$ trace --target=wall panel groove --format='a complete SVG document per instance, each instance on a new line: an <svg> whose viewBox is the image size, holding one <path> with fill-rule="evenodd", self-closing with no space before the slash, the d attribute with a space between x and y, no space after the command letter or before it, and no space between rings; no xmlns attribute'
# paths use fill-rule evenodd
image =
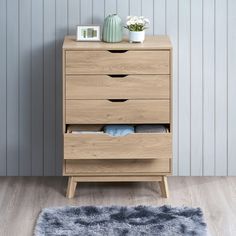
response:
<svg viewBox="0 0 236 236"><path fill-rule="evenodd" d="M173 147L173 167L174 175L203 175L207 176L220 175L236 175L236 126L235 122L236 118L235 102L236 80L236 32L235 28L236 20L236 5L234 0L84 0L1 0L0 5L0 129L0 175L60 175L62 166L61 93L61 48L65 34L75 35L77 24L96 24L102 26L104 17L113 13L119 13L125 25L126 15L144 15L150 19L151 24L146 34L169 34L173 44Z"/></svg>

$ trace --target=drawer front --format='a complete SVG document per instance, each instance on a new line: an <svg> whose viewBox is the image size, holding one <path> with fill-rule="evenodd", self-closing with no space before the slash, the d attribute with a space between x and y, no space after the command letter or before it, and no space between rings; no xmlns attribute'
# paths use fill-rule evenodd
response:
<svg viewBox="0 0 236 236"><path fill-rule="evenodd" d="M117 50L115 54L109 51L66 51L66 74L170 74L170 54L168 50L158 51L125 51L121 53Z"/></svg>
<svg viewBox="0 0 236 236"><path fill-rule="evenodd" d="M66 99L170 99L170 80L169 75L129 75L124 77L120 76L113 76L113 77L105 75L78 75L74 76L66 76Z"/></svg>
<svg viewBox="0 0 236 236"><path fill-rule="evenodd" d="M170 107L169 100L128 100L124 102L114 102L107 100L66 100L66 123L69 124L111 124L134 123L169 123L170 119Z"/></svg>
<svg viewBox="0 0 236 236"><path fill-rule="evenodd" d="M150 160L65 160L65 175L104 175L126 175L130 174L149 175L155 175L167 173L171 172L170 164L171 166L171 159L152 159Z"/></svg>
<svg viewBox="0 0 236 236"><path fill-rule="evenodd" d="M135 133L120 137L113 137L106 134L64 134L64 159L135 159L153 159L158 158L163 159L167 159L171 158L172 148L171 137L170 133Z"/></svg>

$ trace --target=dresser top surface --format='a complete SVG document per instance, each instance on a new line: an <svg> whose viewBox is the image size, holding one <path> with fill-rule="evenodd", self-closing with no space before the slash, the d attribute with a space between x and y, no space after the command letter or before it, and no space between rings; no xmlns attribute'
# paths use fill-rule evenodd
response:
<svg viewBox="0 0 236 236"><path fill-rule="evenodd" d="M117 43L95 42L79 42L75 40L75 36L66 36L64 41L63 48L65 50L145 50L166 49L170 49L172 48L170 40L168 36L166 35L161 35L159 36L146 36L144 43L129 43L127 39L125 39L121 42Z"/></svg>

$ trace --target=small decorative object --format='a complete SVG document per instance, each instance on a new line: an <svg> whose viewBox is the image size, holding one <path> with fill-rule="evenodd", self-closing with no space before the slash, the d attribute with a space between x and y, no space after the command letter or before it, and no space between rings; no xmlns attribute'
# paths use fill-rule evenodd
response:
<svg viewBox="0 0 236 236"><path fill-rule="evenodd" d="M147 29L149 24L150 24L149 20L143 16L137 17L139 16L128 16L127 18L127 22L125 28L127 28L129 31L129 39L130 43L136 42L134 43L143 43L143 42L145 39L145 29Z"/></svg>
<svg viewBox="0 0 236 236"><path fill-rule="evenodd" d="M100 41L100 26L77 26L77 41Z"/></svg>
<svg viewBox="0 0 236 236"><path fill-rule="evenodd" d="M120 17L116 14L112 14L112 15L107 16L104 21L103 32L103 41L111 43L121 42L122 40L122 21Z"/></svg>

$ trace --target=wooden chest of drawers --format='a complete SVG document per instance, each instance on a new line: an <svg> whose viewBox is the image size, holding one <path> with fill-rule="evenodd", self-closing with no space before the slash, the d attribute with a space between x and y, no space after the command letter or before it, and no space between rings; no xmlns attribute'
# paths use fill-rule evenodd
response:
<svg viewBox="0 0 236 236"><path fill-rule="evenodd" d="M168 192L166 176L171 174L172 170L172 123L171 100L171 66L172 50L170 42L167 36L149 36L143 44L131 44L125 41L113 44L98 42L75 42L74 37L66 37L63 46L63 114L64 148L64 163L63 174L69 177L67 196L73 198L77 182L100 181L159 181L163 196L167 197ZM69 127L77 126L86 127L93 127L102 126L107 124L165 124L168 128L168 133L135 133L119 137L113 137L103 133L86 133L74 134L69 132Z"/></svg>

